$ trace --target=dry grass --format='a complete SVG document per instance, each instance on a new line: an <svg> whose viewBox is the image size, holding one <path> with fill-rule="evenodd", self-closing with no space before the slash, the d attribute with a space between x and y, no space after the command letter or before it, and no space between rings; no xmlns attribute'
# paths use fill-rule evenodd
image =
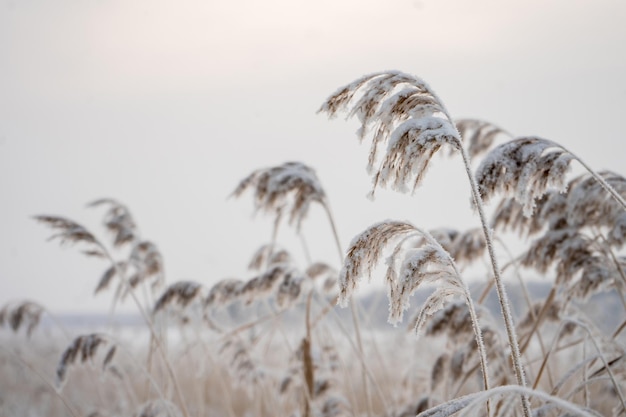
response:
<svg viewBox="0 0 626 417"><path fill-rule="evenodd" d="M274 222L274 232L252 257L249 277L224 279L210 286L196 281L166 282L162 255L154 243L143 238L128 207L112 199L99 199L88 206L104 209L103 224L111 241L100 241L85 227L61 216L38 216L34 219L53 229L52 239L82 248L85 254L109 262L95 286L97 296L110 295L113 308L121 297L132 297L143 320L142 328L105 328L69 333L53 321L55 316L34 301L15 301L0 309L0 415L97 416L321 416L425 416L474 415L503 416L625 415L626 353L626 258L622 252L626 237L626 179L615 172L595 172L568 149L549 140L532 137L515 138L490 122L466 119L454 121L437 95L422 79L399 72L369 74L341 88L320 108L332 116L344 111L360 120L359 140L371 139L368 167L376 187L389 186L400 191L412 191L421 183L431 158L444 146L463 157L480 226L463 231L451 227L422 229L408 222L388 220L370 226L342 250L325 192L313 169L297 161L255 171L242 180L232 195L253 194L254 209L271 215ZM302 248L280 248L279 226L284 216L299 233L312 203L321 204L328 216L342 263L331 265L312 261L298 265L292 253ZM336 304L352 301L363 278L379 276L386 283L389 307L388 320L401 328L374 328L368 315L353 310L353 321ZM619 325L608 331L584 311L595 295L615 293L622 304L609 313ZM470 292L464 276L467 270L477 271L485 277L483 295L496 288L500 309L490 308ZM516 274L527 303L513 316L503 279ZM522 250L506 258L501 270L494 235L500 242L512 237L526 243ZM538 297L524 287L538 274L553 284L546 297ZM572 178L567 173L573 160L583 165L589 173ZM489 219L482 204L487 200L498 200ZM428 287L431 294L415 304L416 292ZM418 337L403 328L422 330ZM372 314L380 313L373 304L367 306Z"/></svg>

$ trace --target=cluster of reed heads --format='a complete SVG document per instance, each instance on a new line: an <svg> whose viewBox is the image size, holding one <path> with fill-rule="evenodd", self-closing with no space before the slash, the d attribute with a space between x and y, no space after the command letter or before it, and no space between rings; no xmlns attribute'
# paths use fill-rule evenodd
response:
<svg viewBox="0 0 626 417"><path fill-rule="evenodd" d="M139 416L261 415L292 416L448 416L452 415L515 416L626 415L626 366L623 330L626 326L626 259L620 252L626 240L626 178L614 172L593 170L580 158L558 143L537 137L515 137L491 123L470 119L454 120L433 90L422 79L398 71L366 75L334 92L322 106L319 112L357 118L360 124L357 136L371 144L367 168L373 179L371 198L378 187L411 193L419 187L433 158L442 148L462 157L477 225L467 230L422 228L406 221L386 220L373 225L355 237L347 248L341 248L328 198L313 168L297 161L254 171L237 185L232 196L252 195L255 209L274 218L273 233L250 260L251 279L224 279L210 286L193 281L166 282L162 256L155 244L141 237L129 208L111 198L95 201L89 206L105 208L104 225L112 237L109 245L72 220L55 216L34 217L55 232L50 238L80 247L86 255L108 262L95 292L112 291L112 315L118 301L131 296L148 331L147 345L140 350L105 332L67 336L70 341L58 357L53 377L24 358L22 352L3 347L4 355L54 396L46 411L47 415L96 416L134 415ZM330 224L340 263L336 265L313 261L305 249L307 265L298 265L290 251L280 246L279 226L285 222L305 239L301 226L312 205L322 206ZM370 319L354 296L364 277L379 278L387 288L390 324L406 326L409 334L371 330ZM0 312L0 325L31 338L46 310L34 301L9 303ZM622 302L609 313L622 324L608 332L580 308L598 293L612 293ZM542 276L551 286L546 298L534 299L525 288L530 277ZM504 279L516 279L515 288L524 294L525 306L514 316ZM481 291L470 293L465 273L477 265L482 272ZM507 236L525 244L520 254L512 254L505 243ZM489 310L483 304L491 291L497 295L499 311ZM411 308L416 290L430 289L426 300ZM576 176L569 173L574 162L584 172ZM71 381L91 377L89 387ZM336 305L351 307L348 314ZM181 333L173 342L172 331Z"/></svg>

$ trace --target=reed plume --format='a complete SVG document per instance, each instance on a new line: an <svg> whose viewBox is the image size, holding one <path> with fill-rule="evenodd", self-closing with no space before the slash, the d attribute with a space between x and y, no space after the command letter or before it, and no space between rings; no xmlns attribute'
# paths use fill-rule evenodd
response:
<svg viewBox="0 0 626 417"><path fill-rule="evenodd" d="M93 234L81 225L71 220L58 216L38 215L33 218L56 231L48 240L58 240L61 245L68 244L84 244L86 248L85 253L91 256L106 257L102 244L97 240Z"/></svg>
<svg viewBox="0 0 626 417"><path fill-rule="evenodd" d="M373 173L373 186L371 194L373 196L376 187L389 185L394 189L402 191L414 190L420 183L432 157L444 144L458 150L462 146L460 136L442 103L431 88L420 78L397 71L391 71L367 75L340 89L329 97L317 112L325 112L332 117L341 111L347 111L349 116L357 116L361 123L358 135L361 142L372 130L370 152L367 166L368 172ZM386 144L386 152L380 157L380 149ZM362 94L358 100L353 97Z"/></svg>
<svg viewBox="0 0 626 417"><path fill-rule="evenodd" d="M241 298L243 288L245 284L242 280L230 278L219 281L213 285L205 299L205 307L220 306L229 304Z"/></svg>
<svg viewBox="0 0 626 417"><path fill-rule="evenodd" d="M626 211L626 201L602 176L594 171L580 158L558 143L545 139L534 137L521 137L498 146L486 155L477 169L476 176L479 191L483 200L488 202L497 192L513 196L523 207L524 216L531 216L535 208L535 200L545 194L550 187L562 193L566 188L565 176L569 169L572 160L578 161L610 196Z"/></svg>
<svg viewBox="0 0 626 417"><path fill-rule="evenodd" d="M194 300L201 296L201 284L191 281L179 281L168 286L161 296L157 300L153 309L153 315L169 306L167 305L176 304L183 308L190 304Z"/></svg>
<svg viewBox="0 0 626 417"><path fill-rule="evenodd" d="M458 119L455 123L456 127L460 134L465 144L469 156L473 159L487 152L492 146L495 140L499 135L508 139L513 139L512 135L505 130L489 122L476 119Z"/></svg>
<svg viewBox="0 0 626 417"><path fill-rule="evenodd" d="M450 298L459 297L466 303L471 317L472 328L480 355L484 389L489 389L489 375L487 369L487 359L477 315L470 293L449 253L428 233L419 229L407 222L386 221L374 225L353 239L339 277L340 291L340 303L345 303L357 287L358 282L366 272L369 277L385 251L391 251L391 255L386 259L387 270L384 278L388 288L389 304L389 323L396 324L402 320L404 311L409 307L409 300L418 287L427 284L435 284L436 288L420 308L413 323L415 329L418 333L428 318L441 309Z"/></svg>
<svg viewBox="0 0 626 417"><path fill-rule="evenodd" d="M95 207L106 206L107 208L103 221L104 226L113 236L113 245L117 248L133 242L139 239L136 224L128 207L114 199L110 198L102 198L89 203L87 207Z"/></svg>
<svg viewBox="0 0 626 417"><path fill-rule="evenodd" d="M494 275L494 280L506 329L518 386L526 387L526 383L519 348L508 297L500 275L500 270L493 246L492 231L488 225L478 184L471 168L470 157L463 145L461 137L443 103L429 86L419 78L396 71L388 71L365 76L342 88L328 98L319 110L334 116L340 111L350 109L349 116L357 116L361 122L359 136L361 140L367 135L370 128L374 128L368 164L368 169L374 172L372 195L377 186L391 183L392 188L404 191L417 188L432 157L444 145L449 145L451 149L460 152L470 184L473 201L478 211ZM522 405L525 417L531 417L529 398L522 394ZM387 150L378 167L378 149L383 143L387 143ZM359 100L354 99L356 93L363 94Z"/></svg>
<svg viewBox="0 0 626 417"><path fill-rule="evenodd" d="M82 363L93 361L100 347L110 343L103 335L94 333L94 334L83 335L76 337L63 353L56 369L57 385L60 386L65 382L68 369L77 362ZM115 345L112 345L106 353L102 362L102 368L105 369L109 365L113 358L115 353Z"/></svg>
<svg viewBox="0 0 626 417"><path fill-rule="evenodd" d="M552 141L533 137L528 138L519 138L500 145L486 155L477 169L476 178L482 199L487 202L497 193L510 194L523 205L523 211L526 216L530 216L534 211L535 199L542 196L550 186L559 191L565 190L565 176L574 157Z"/></svg>
<svg viewBox="0 0 626 417"><path fill-rule="evenodd" d="M448 228L431 229L429 232L434 239L438 241L441 245L450 255L458 265L466 264L470 264L479 259L485 254L487 247L486 241L481 229L477 228L473 228L462 232L460 231Z"/></svg>
<svg viewBox="0 0 626 417"><path fill-rule="evenodd" d="M13 332L18 332L21 328L25 328L27 336L30 337L32 333L39 323L42 315L45 311L44 307L37 303L32 301L23 301L15 303L7 303L0 310L0 327L3 327L5 324L9 326Z"/></svg>
<svg viewBox="0 0 626 417"><path fill-rule="evenodd" d="M563 289L569 297L584 299L597 292L610 286L619 286L624 279L624 267L618 257L613 254L613 250L623 246L626 233L626 213L618 203L591 174L584 174L574 178L567 183L565 191L549 190L537 200L535 214L531 217L524 216L521 203L511 197L503 200L495 210L493 223L496 228L514 230L523 236L537 236L522 257L522 264L545 273L556 264L556 285ZM626 179L614 173L603 171L598 174L618 193L626 195ZM598 240L599 234L605 237Z"/></svg>
<svg viewBox="0 0 626 417"><path fill-rule="evenodd" d="M303 220L308 213L311 203L316 202L324 205L326 200L324 191L313 169L299 162L288 162L278 166L256 170L242 180L231 195L239 198L247 189L253 189L255 210L273 214L279 219L283 210L289 211L289 223L299 229Z"/></svg>

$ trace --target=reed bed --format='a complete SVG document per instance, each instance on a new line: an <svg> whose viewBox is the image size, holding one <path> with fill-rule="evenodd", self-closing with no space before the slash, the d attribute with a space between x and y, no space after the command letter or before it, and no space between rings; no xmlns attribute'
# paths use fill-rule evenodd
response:
<svg viewBox="0 0 626 417"><path fill-rule="evenodd" d="M40 215L33 218L53 231L50 238L107 263L100 277L94 280L94 293L111 298L111 317L121 299L131 298L143 323L128 335L114 325L73 334L36 300L15 301L0 308L0 414L62 416L308 416L475 416L626 416L626 258L622 252L626 237L626 178L615 172L594 170L565 146L540 137L517 137L486 120L454 119L431 87L418 77L397 71L368 74L336 90L319 109L331 117L342 114L359 119L358 140L371 142L367 168L373 182L371 199L379 187L412 193L427 178L426 171L436 154L459 155L468 177L467 195L473 204L477 224L466 230L387 219L371 225L342 248L329 200L314 169L299 161L255 170L234 186L233 198L252 196L254 210L270 216L275 228L250 259L248 277L226 278L211 284L193 281L169 282L164 273L164 257L155 243L142 237L129 207L111 198L99 199L88 206L101 211L109 239L103 242L86 227L62 216ZM308 252L302 226L312 205L321 205L333 232L328 243L337 247L339 262L333 265L317 262ZM362 301L358 294L365 278L384 283L386 295L382 302ZM286 224L302 237L303 247L281 247L281 225ZM541 276L546 290L540 294L532 290L532 281ZM306 265L296 263L294 252L306 253ZM514 239L520 252L512 254L506 243ZM468 271L483 278L469 285ZM576 163L584 174L570 173ZM380 327L381 315L390 323Z"/></svg>

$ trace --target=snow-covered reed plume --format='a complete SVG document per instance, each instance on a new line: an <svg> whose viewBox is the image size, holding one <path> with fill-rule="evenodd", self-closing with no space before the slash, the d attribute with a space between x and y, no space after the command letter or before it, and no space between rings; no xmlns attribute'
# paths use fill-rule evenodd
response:
<svg viewBox="0 0 626 417"><path fill-rule="evenodd" d="M357 116L362 124L357 136L362 140L372 131L368 170L373 173L372 197L377 186L391 185L393 189L401 191L414 190L420 183L432 157L444 144L461 154L470 185L473 201L478 211L494 275L494 280L506 329L517 381L520 386L526 386L517 337L507 294L501 278L501 273L493 246L492 231L488 225L478 185L472 171L470 158L452 118L435 92L420 78L397 71L389 71L367 75L339 89L329 97L319 110L333 116L342 111L347 111L349 116ZM522 403L525 417L531 417L530 404L527 398L523 398ZM386 148L383 156L379 158L379 150L385 144Z"/></svg>
<svg viewBox="0 0 626 417"><path fill-rule="evenodd" d="M32 333L39 323L42 315L45 311L44 307L33 301L22 301L18 302L5 304L0 311L0 327L4 327L5 323L14 332L18 332L21 328L25 328L27 336L30 337Z"/></svg>
<svg viewBox="0 0 626 417"><path fill-rule="evenodd" d="M501 136L508 139L512 139L511 134L498 126L486 121L475 119L458 119L455 124L466 146L469 156L473 159L489 150L492 146L497 137Z"/></svg>
<svg viewBox="0 0 626 417"><path fill-rule="evenodd" d="M420 78L397 71L390 71L367 75L340 89L329 97L319 110L332 117L346 110L349 116L357 116L361 124L358 134L360 141L370 135L371 145L367 168L373 175L373 194L377 186L390 186L394 189L402 191L414 190L421 182L432 157L444 144L458 150L462 145L460 136L442 103L431 88ZM385 152L380 153L382 146L386 146Z"/></svg>
<svg viewBox="0 0 626 417"><path fill-rule="evenodd" d="M450 255L457 265L470 264L479 259L485 254L487 247L483 232L480 228L474 228L461 232L457 230L448 228L439 228L428 231L441 245Z"/></svg>
<svg viewBox="0 0 626 417"><path fill-rule="evenodd" d="M530 216L534 209L535 199L543 195L550 186L560 192L565 189L565 176L573 157L554 142L538 138L532 137L528 138L519 138L505 143L495 148L486 155L477 170L476 178L481 196L486 203L497 193L512 194L523 206L523 211L526 216Z"/></svg>
<svg viewBox="0 0 626 417"><path fill-rule="evenodd" d="M232 278L228 278L219 281L213 285L205 299L205 307L214 307L226 305L232 303L240 298L242 289L245 284L242 280Z"/></svg>
<svg viewBox="0 0 626 417"><path fill-rule="evenodd" d="M614 251L622 247L626 237L626 212L620 205L591 174L584 174L570 180L565 187L565 191L549 190L537 200L535 214L531 217L525 217L521 204L513 197L503 199L495 211L493 221L494 227L501 229L511 229L523 236L531 236L535 237L522 259L522 264L534 268L544 274L556 265L556 286L569 297L584 299L601 290L611 287L622 288L624 279L624 260L615 255ZM626 195L626 179L619 175L609 172L600 172L599 175L621 195Z"/></svg>
<svg viewBox="0 0 626 417"><path fill-rule="evenodd" d="M249 344L237 335L226 337L219 350L219 354L223 361L229 364L228 371L232 378L236 386L245 390L250 398L256 393L261 393L264 384L269 382L269 376L266 370L262 366L259 360L253 357Z"/></svg>
<svg viewBox="0 0 626 417"><path fill-rule="evenodd" d="M50 236L48 240L59 240L61 245L68 244L84 244L87 249L83 252L88 255L99 256L104 256L102 244L96 239L94 235L83 226L69 219L60 216L38 215L33 218L56 231L56 233Z"/></svg>
<svg viewBox="0 0 626 417"><path fill-rule="evenodd" d="M65 382L68 369L73 365L77 363L84 363L88 362L92 363L100 348L108 344L110 345L101 363L101 367L104 371L113 359L116 351L115 344L111 344L103 334L93 334L83 335L76 337L63 353L56 369L57 384L60 386Z"/></svg>
<svg viewBox="0 0 626 417"><path fill-rule="evenodd" d="M137 307L149 331L156 350L162 359L185 417L189 417L182 392L171 364L167 358L159 335L156 331L150 315L135 293L136 286L149 278L153 279L152 288L156 288L164 282L162 257L155 244L151 242L139 239L134 221L127 208L111 198L94 201L91 206L97 206L105 204L110 206L105 216L105 227L114 233L113 246L123 246L127 243L133 243L128 259L117 262L108 248L83 226L71 220L58 216L52 216L42 215L33 217L38 221L48 226L57 232L49 239L58 239L61 243L82 244L87 248L83 252L88 256L106 259L110 264L110 268L106 270L97 287L97 291L107 287L112 278L116 275L120 282L113 301L113 307L118 299L129 294ZM82 341L76 341L78 348L83 349ZM128 277L130 267L134 268L134 273ZM69 357L72 358L72 353L68 351ZM85 341L91 343L91 338ZM93 336L94 341L98 338Z"/></svg>
<svg viewBox="0 0 626 417"><path fill-rule="evenodd" d="M128 207L116 200L111 198L102 198L89 203L87 207L95 207L106 206L107 208L103 221L104 226L113 236L113 242L114 246L119 247L135 241L139 239L137 228L133 217Z"/></svg>
<svg viewBox="0 0 626 417"><path fill-rule="evenodd" d="M389 307L389 323L396 324L402 321L404 311L410 307L409 299L420 286L434 284L436 288L419 309L413 323L416 331L420 331L427 319L445 306L445 302L454 297L460 298L467 304L471 319L472 328L481 357L481 365L485 390L489 388L486 354L483 343L482 334L474 305L468 289L449 253L428 233L417 228L410 223L398 221L385 221L374 225L353 239L339 277L340 293L340 303L345 303L356 289L361 278L366 274L370 279L373 270L379 263L384 253L391 252L385 261L386 267L385 282L388 287Z"/></svg>
<svg viewBox="0 0 626 417"><path fill-rule="evenodd" d="M200 284L192 281L179 281L169 285L163 293L157 300L153 309L153 314L154 314L164 309L169 305L175 304L183 308L187 306L196 299L201 296L201 290L202 288Z"/></svg>
<svg viewBox="0 0 626 417"><path fill-rule="evenodd" d="M232 194L237 197L241 196L246 190L251 189L254 195L255 210L272 214L279 218L284 210L289 213L289 223L294 225L299 229L303 220L308 213L311 203L315 202L324 205L326 201L325 193L313 169L299 162L288 162L281 165L269 168L255 170L241 181Z"/></svg>
<svg viewBox="0 0 626 417"><path fill-rule="evenodd" d="M561 145L549 140L536 137L521 137L497 146L486 155L477 169L476 176L479 191L483 200L488 201L497 193L513 196L523 207L524 216L530 217L533 213L535 208L535 201L550 189L561 192L566 189L566 175L573 160L577 161L589 172L605 191L609 193L622 208L626 211L626 201L602 176L590 168L583 160Z"/></svg>

